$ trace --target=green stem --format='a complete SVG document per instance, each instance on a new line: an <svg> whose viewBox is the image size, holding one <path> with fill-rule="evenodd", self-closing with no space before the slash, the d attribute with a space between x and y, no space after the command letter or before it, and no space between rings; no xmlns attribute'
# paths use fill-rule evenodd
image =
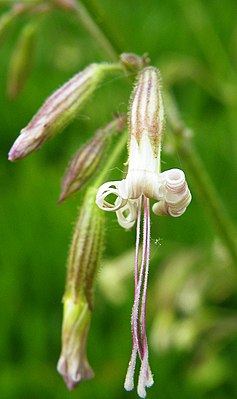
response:
<svg viewBox="0 0 237 399"><path fill-rule="evenodd" d="M117 52L113 47L113 46L100 28L93 19L83 4L79 1L78 0L74 7L74 10L81 23L96 42L97 42L100 47L107 55L112 61L116 61L118 58Z"/></svg>
<svg viewBox="0 0 237 399"><path fill-rule="evenodd" d="M121 64L119 63L103 63L103 69L104 71L113 72L123 72L124 70Z"/></svg>
<svg viewBox="0 0 237 399"><path fill-rule="evenodd" d="M206 11L205 7L200 0L178 0L179 5L182 9L186 19L198 43L210 66L213 67L213 71L219 73L221 77L230 75L232 79L236 82L236 72L231 63L228 55L225 49L210 20Z"/></svg>
<svg viewBox="0 0 237 399"><path fill-rule="evenodd" d="M99 28L103 33L104 37L109 38L109 41L114 50L117 54L121 54L124 50L123 50L126 46L121 37L121 35L117 35L112 20L110 20L106 18L106 14L101 6L100 1L96 0L81 0L81 2L86 8L88 12L91 16L94 21L98 26Z"/></svg>
<svg viewBox="0 0 237 399"><path fill-rule="evenodd" d="M107 174L116 164L117 159L118 159L125 147L127 143L127 131L124 131L116 145L115 144L113 150L111 153L108 159L99 175L96 180L92 185L98 188L98 187L105 182Z"/></svg>
<svg viewBox="0 0 237 399"><path fill-rule="evenodd" d="M218 193L212 183L211 179L207 173L204 165L196 150L190 141L191 133L190 129L187 128L181 119L178 108L173 98L168 94L166 94L166 111L169 123L173 131L175 137L176 145L193 179L193 183L197 193L201 198L202 204L206 209L213 221L220 236L226 247L232 259L233 264L237 266L237 240L236 242L237 233L235 228Z"/></svg>

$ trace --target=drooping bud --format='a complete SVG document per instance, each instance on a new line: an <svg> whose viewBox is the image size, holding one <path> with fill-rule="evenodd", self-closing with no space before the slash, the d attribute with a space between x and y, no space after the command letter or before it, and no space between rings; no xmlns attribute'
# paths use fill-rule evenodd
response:
<svg viewBox="0 0 237 399"><path fill-rule="evenodd" d="M142 56L138 56L137 54L131 53L122 53L120 56L120 61L127 71L130 72L136 73L147 66L150 62L150 60L147 53L146 53Z"/></svg>
<svg viewBox="0 0 237 399"><path fill-rule="evenodd" d="M21 91L29 75L31 68L35 46L36 30L37 24L30 23L24 28L17 42L10 61L9 71L8 78L8 93L9 97L13 99L17 97Z"/></svg>
<svg viewBox="0 0 237 399"><path fill-rule="evenodd" d="M64 299L63 324L62 331L62 351L57 366L57 370L62 376L67 386L70 390L76 387L81 381L90 379L95 375L88 362L86 351L86 345L91 316L91 312L86 301L81 298L78 302L74 302L70 296L65 296Z"/></svg>
<svg viewBox="0 0 237 399"><path fill-rule="evenodd" d="M86 343L87 337L93 305L93 297L95 277L101 257L103 248L104 228L104 221L103 216L95 204L95 198L96 190L90 187L87 192L82 206L81 206L68 259L68 267L66 288L64 298L64 308L62 338L62 350L58 364L57 370L63 377L69 389L72 389L83 380L92 378L93 372L89 365L86 354Z"/></svg>
<svg viewBox="0 0 237 399"><path fill-rule="evenodd" d="M80 148L78 152L75 155L70 163L62 182L62 187L59 202L60 204L62 202L72 194L79 190L96 172L101 161L108 146L110 136L115 130L120 131L124 126L125 117L123 116L118 118L117 118L102 128L97 130L97 131L90 141Z"/></svg>
<svg viewBox="0 0 237 399"><path fill-rule="evenodd" d="M114 65L105 63L97 64L96 63L89 66L81 72L77 74L49 97L30 122L25 128L21 130L21 134L16 140L9 152L9 160L13 161L24 158L27 155L33 151L38 150L44 143L55 135L67 125L71 122L75 115L78 111L92 95L107 72L113 69Z"/></svg>
<svg viewBox="0 0 237 399"><path fill-rule="evenodd" d="M129 129L131 137L130 140L131 146L134 137L139 145L144 139L144 137L148 137L153 151L154 156L156 159L159 155L161 144L163 122L164 118L163 103L161 94L160 79L159 71L153 67L147 67L140 73L131 97L129 117Z"/></svg>

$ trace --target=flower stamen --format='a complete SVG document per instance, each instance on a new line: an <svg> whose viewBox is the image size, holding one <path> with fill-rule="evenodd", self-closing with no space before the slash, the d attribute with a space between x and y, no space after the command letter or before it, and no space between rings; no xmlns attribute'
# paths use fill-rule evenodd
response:
<svg viewBox="0 0 237 399"><path fill-rule="evenodd" d="M133 343L131 356L124 386L126 390L131 390L134 386L134 377L137 352L141 362L138 385L138 393L141 398L146 397L146 392L145 388L151 386L153 382L152 374L150 368L148 358L148 349L146 333L146 300L148 279L150 248L150 220L149 199L144 196L139 198L138 203L137 233L134 272L134 302L131 319ZM139 269L139 257L140 235L141 214L142 200L144 203L143 238L143 243L141 264Z"/></svg>

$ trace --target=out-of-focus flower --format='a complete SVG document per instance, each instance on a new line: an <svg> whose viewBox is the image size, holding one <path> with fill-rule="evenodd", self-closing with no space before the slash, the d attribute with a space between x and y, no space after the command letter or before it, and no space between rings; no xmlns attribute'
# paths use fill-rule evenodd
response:
<svg viewBox="0 0 237 399"><path fill-rule="evenodd" d="M10 63L8 77L8 94L11 99L15 99L19 94L24 86L25 82L29 75L31 68L35 46L36 32L37 26L35 23L31 23L25 26L17 42L11 58Z"/></svg>
<svg viewBox="0 0 237 399"><path fill-rule="evenodd" d="M57 6L67 10L71 10L71 9L73 10L76 6L77 5L76 0L53 0L53 3Z"/></svg>

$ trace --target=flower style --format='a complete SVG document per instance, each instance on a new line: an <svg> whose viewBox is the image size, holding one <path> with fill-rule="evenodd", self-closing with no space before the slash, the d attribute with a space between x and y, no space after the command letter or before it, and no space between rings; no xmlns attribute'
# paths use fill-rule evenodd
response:
<svg viewBox="0 0 237 399"><path fill-rule="evenodd" d="M147 67L141 71L131 97L131 102L129 116L129 151L128 170L126 178L120 181L113 181L105 183L98 189L96 200L97 205L104 211L115 211L120 225L127 229L131 228L137 220L137 230L134 276L135 287L134 302L131 319L133 344L131 357L124 385L126 390L132 390L134 386L134 375L137 355L139 355L141 363L137 390L140 397L145 399L146 393L146 387L150 387L154 383L149 363L145 321L146 317L146 299L148 279L150 248L150 198L156 201L152 208L153 212L157 215L170 215L174 217L182 216L191 200L191 195L182 170L173 169L160 173L160 159L162 131L164 116L163 105L160 86L160 73L155 67ZM144 209L143 214L143 240L141 261L139 255L142 208L142 204ZM111 194L115 201L111 202Z"/></svg>

